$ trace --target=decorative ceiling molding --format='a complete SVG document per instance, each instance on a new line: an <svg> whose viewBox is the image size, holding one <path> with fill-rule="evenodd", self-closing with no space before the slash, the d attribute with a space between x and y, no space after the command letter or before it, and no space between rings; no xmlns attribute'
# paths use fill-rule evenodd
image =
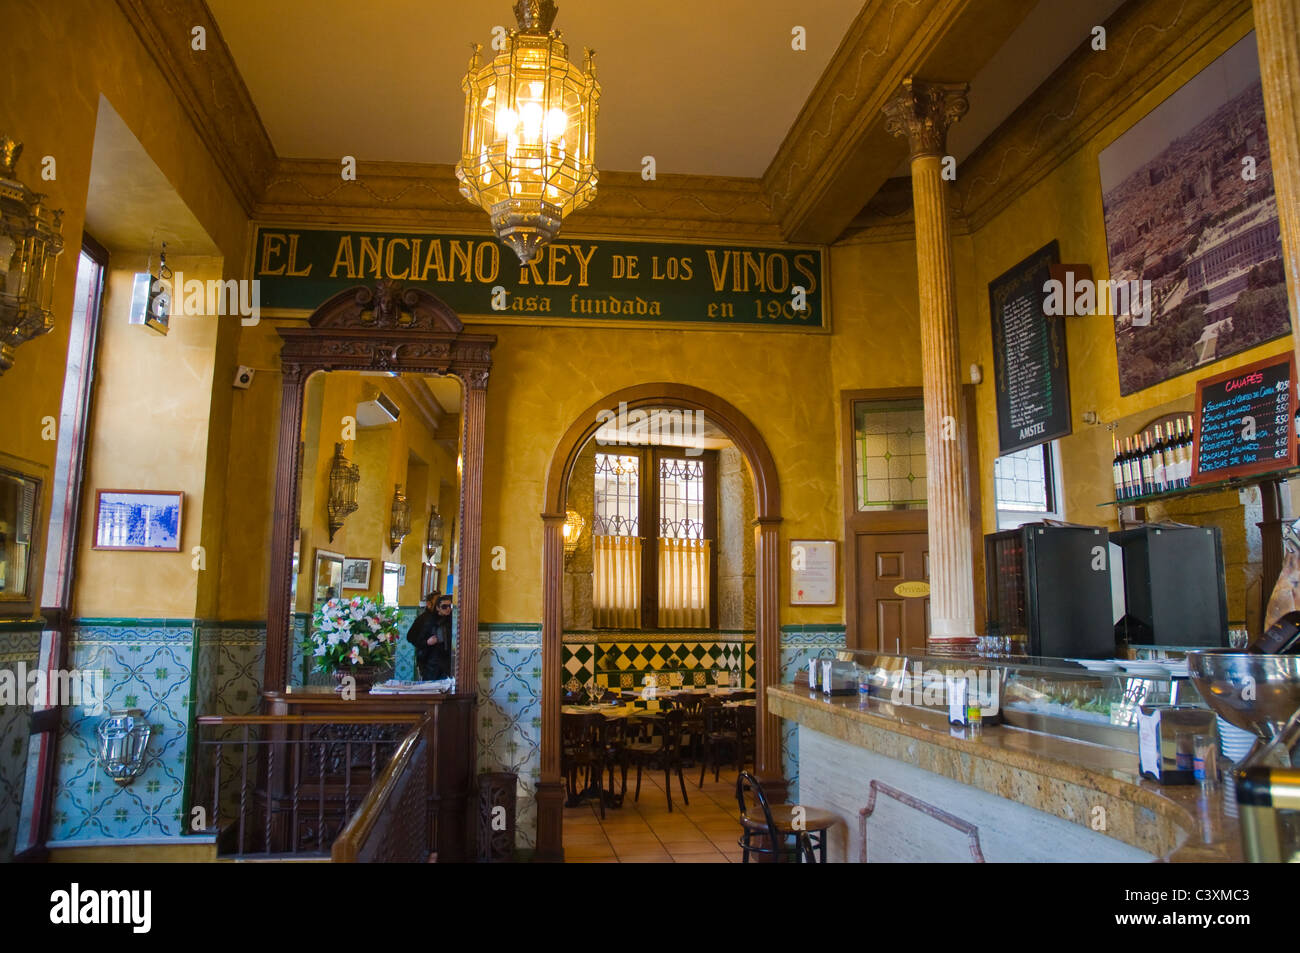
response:
<svg viewBox="0 0 1300 953"><path fill-rule="evenodd" d="M203 0L118 0L118 5L149 52L247 215L252 214L276 160L273 145L215 20ZM205 50L191 49L192 30L200 25L205 31Z"/></svg>
<svg viewBox="0 0 1300 953"><path fill-rule="evenodd" d="M996 4L959 0L873 0L863 7L762 178L788 242L834 242L880 186L894 173L908 150L886 131L882 110L906 78L915 77L935 82L969 82L1004 43L1036 3L1032 0L1001 0Z"/></svg>
<svg viewBox="0 0 1300 953"><path fill-rule="evenodd" d="M1141 0L1123 5L1106 23L1107 51L1096 53L1086 41L962 164L952 190L953 210L964 215L973 229L981 227L1082 148L1121 113L1140 100L1189 58L1252 8L1249 0Z"/></svg>
<svg viewBox="0 0 1300 953"><path fill-rule="evenodd" d="M1094 52L1086 37L1075 52L962 163L950 192L954 234L977 231L1081 149L1119 114L1146 95L1177 68L1250 10L1250 0L1142 0L1122 6L1106 23L1108 52ZM872 243L913 239L910 179L901 176L887 181L849 225L836 244Z"/></svg>
<svg viewBox="0 0 1300 953"><path fill-rule="evenodd" d="M485 214L460 196L452 165L358 162L354 180L344 180L340 163L316 160L280 159L253 216L263 222L323 223L375 227L423 227L480 234L487 226ZM638 173L602 173L597 199L565 222L566 233L634 237L741 239L780 242L780 231L758 180L700 176L668 175L645 182Z"/></svg>

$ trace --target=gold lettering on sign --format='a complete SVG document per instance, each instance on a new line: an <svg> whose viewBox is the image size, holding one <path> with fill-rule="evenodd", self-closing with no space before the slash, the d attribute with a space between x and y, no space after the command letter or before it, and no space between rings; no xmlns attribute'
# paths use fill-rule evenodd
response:
<svg viewBox="0 0 1300 953"><path fill-rule="evenodd" d="M923 581L909 581L898 584L893 590L896 594L905 598L913 598L924 597L930 595L930 587L928 583Z"/></svg>
<svg viewBox="0 0 1300 953"><path fill-rule="evenodd" d="M818 287L817 276L815 272L812 268L813 257L810 253L799 254L794 256L794 267L807 278L807 284L803 286L808 294L816 292Z"/></svg>
<svg viewBox="0 0 1300 953"><path fill-rule="evenodd" d="M429 250L425 259L422 273L419 280L423 281L428 280L429 271L433 268L435 280L444 283L447 279L441 240L431 238Z"/></svg>
<svg viewBox="0 0 1300 953"><path fill-rule="evenodd" d="M450 269L449 280L455 281L458 267L464 281L469 284L472 280L472 264L473 242L468 241L463 243L452 239L449 246L450 256Z"/></svg>
<svg viewBox="0 0 1300 953"><path fill-rule="evenodd" d="M499 247L493 242L480 242L477 247L475 255L475 277L478 282L485 284L490 284L495 282L499 273L500 264Z"/></svg>
<svg viewBox="0 0 1300 953"><path fill-rule="evenodd" d="M410 264L405 272L398 273L395 269L393 259L394 251L398 248L399 244L406 247L409 253L409 243L407 239L399 238L393 238L389 240L384 259L384 269L386 277L393 279L408 279L410 274Z"/></svg>
<svg viewBox="0 0 1300 953"><path fill-rule="evenodd" d="M358 277L351 237L346 235L340 238L330 276L332 278L338 277L340 267L346 267L346 278L354 280Z"/></svg>
<svg viewBox="0 0 1300 953"><path fill-rule="evenodd" d="M288 255L289 259L287 275L293 277L306 277L310 275L312 266L309 262L305 269L296 269L297 260L297 252L299 237L299 233L293 233L289 235L289 248Z"/></svg>
<svg viewBox="0 0 1300 953"><path fill-rule="evenodd" d="M588 287L589 266L594 255L599 246L595 245L591 246L589 251L584 258L581 246L575 244L571 246L575 256L578 260L579 264L579 276L578 287Z"/></svg>
<svg viewBox="0 0 1300 953"><path fill-rule="evenodd" d="M273 270L271 264L271 256L280 254L280 245L286 239L283 234L277 233L263 232L263 251L259 275L283 275L285 271L285 265L281 264Z"/></svg>
<svg viewBox="0 0 1300 953"><path fill-rule="evenodd" d="M557 268L561 267L567 261L568 245L555 244L550 246L548 255L547 286L567 286L572 279L572 275L566 275L562 281L557 275Z"/></svg>
<svg viewBox="0 0 1300 953"><path fill-rule="evenodd" d="M361 235L360 242L359 270L364 278L368 269L368 262L373 268L373 277L380 280L384 277L381 271L381 259L384 243L384 238L372 239Z"/></svg>
<svg viewBox="0 0 1300 953"><path fill-rule="evenodd" d="M707 249L706 253L708 260L710 272L715 292L721 292L724 288L728 266L732 254L729 250L722 253L723 257L720 266L717 260L716 253L713 249Z"/></svg>

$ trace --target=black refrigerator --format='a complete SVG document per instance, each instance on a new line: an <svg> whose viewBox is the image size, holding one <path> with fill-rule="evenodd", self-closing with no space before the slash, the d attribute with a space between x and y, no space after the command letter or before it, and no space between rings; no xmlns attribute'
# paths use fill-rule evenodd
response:
<svg viewBox="0 0 1300 953"><path fill-rule="evenodd" d="M990 633L1023 638L1029 655L1065 658L1111 658L1115 650L1111 590L1109 539L1105 528L1088 526L1029 524L1016 529L985 536L987 607Z"/></svg>
<svg viewBox="0 0 1300 953"><path fill-rule="evenodd" d="M1124 613L1116 627L1116 634L1132 644L1199 647L1225 647L1227 643L1227 616L1225 575L1220 528L1172 524L1152 524L1109 534L1111 540L1122 551L1122 563L1115 568L1123 577Z"/></svg>

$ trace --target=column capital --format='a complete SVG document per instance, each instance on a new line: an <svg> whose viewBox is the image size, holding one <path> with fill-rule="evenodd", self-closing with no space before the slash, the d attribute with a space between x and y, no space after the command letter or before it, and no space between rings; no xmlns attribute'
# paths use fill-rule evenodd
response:
<svg viewBox="0 0 1300 953"><path fill-rule="evenodd" d="M909 76L882 109L886 117L886 130L893 135L907 139L913 160L926 156L941 156L945 152L947 130L966 113L969 107L967 96L969 84L952 84L930 83Z"/></svg>

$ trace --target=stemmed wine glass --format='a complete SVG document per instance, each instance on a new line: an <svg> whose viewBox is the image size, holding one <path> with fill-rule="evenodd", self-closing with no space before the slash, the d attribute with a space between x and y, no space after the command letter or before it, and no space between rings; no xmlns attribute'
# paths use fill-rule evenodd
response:
<svg viewBox="0 0 1300 953"><path fill-rule="evenodd" d="M603 697L603 691L600 687L594 680L587 685L586 691L592 705L598 705Z"/></svg>

